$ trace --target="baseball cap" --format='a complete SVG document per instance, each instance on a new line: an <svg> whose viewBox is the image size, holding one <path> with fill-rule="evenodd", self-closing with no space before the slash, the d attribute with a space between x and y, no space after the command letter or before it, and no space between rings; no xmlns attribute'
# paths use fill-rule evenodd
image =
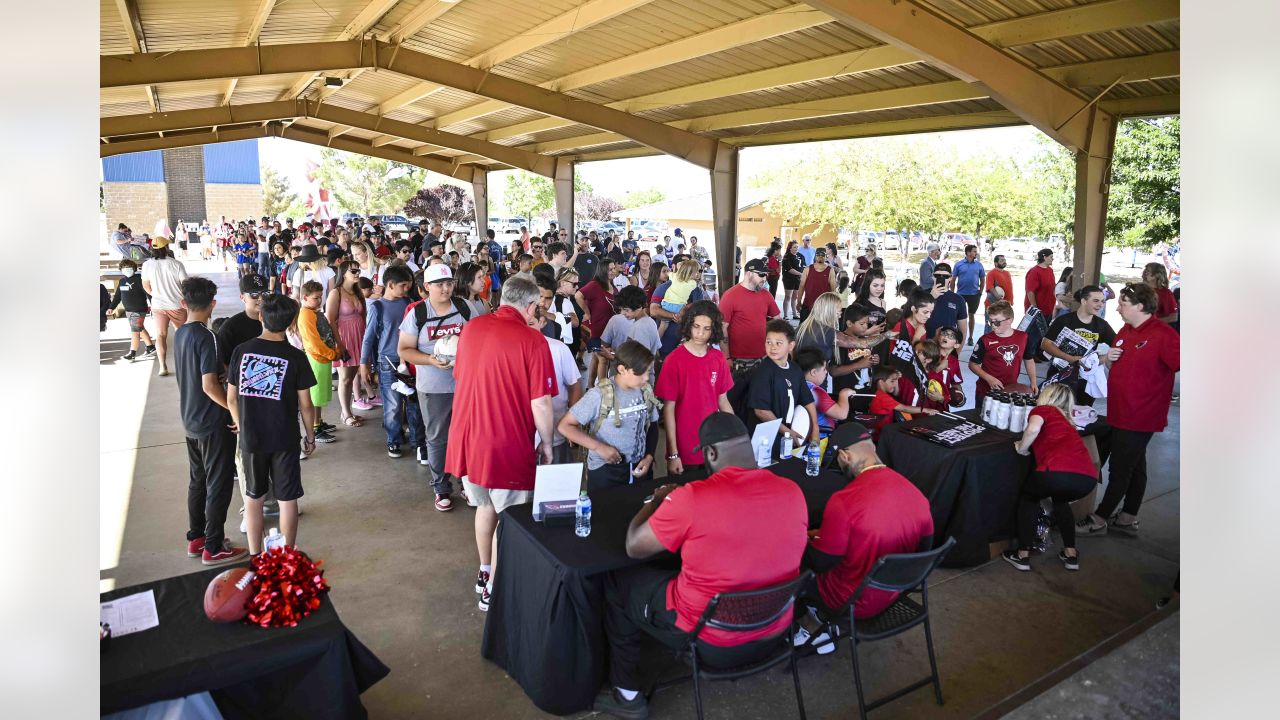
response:
<svg viewBox="0 0 1280 720"><path fill-rule="evenodd" d="M261 275L256 273L250 273L241 278L239 284L240 293L265 292L270 288L267 279Z"/></svg>
<svg viewBox="0 0 1280 720"><path fill-rule="evenodd" d="M169 246L170 242L169 238L162 236L157 236L152 239L152 248L164 248Z"/></svg>
<svg viewBox="0 0 1280 720"><path fill-rule="evenodd" d="M734 414L722 412L717 412L708 416L701 424L698 431L699 446L697 451L701 451L707 447L723 441L741 437L747 437L748 431L743 421Z"/></svg>
<svg viewBox="0 0 1280 720"><path fill-rule="evenodd" d="M745 264L745 271L766 275L769 273L768 265L763 259L758 258L750 260Z"/></svg>
<svg viewBox="0 0 1280 720"><path fill-rule="evenodd" d="M442 263L439 263L428 266L424 271L423 283L431 283L440 281L453 279L453 275L448 265Z"/></svg>
<svg viewBox="0 0 1280 720"><path fill-rule="evenodd" d="M839 424L829 437L828 445L834 450L844 449L861 442L872 440L872 433L861 423L851 421Z"/></svg>

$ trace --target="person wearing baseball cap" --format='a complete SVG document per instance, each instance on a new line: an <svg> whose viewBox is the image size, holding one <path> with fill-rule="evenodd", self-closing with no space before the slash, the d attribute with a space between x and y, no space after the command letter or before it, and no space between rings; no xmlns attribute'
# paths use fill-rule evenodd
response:
<svg viewBox="0 0 1280 720"><path fill-rule="evenodd" d="M880 557L888 554L917 552L931 544L934 528L928 500L907 478L885 465L877 455L871 431L857 421L838 425L829 438L829 447L835 454L840 471L850 483L832 496L825 507L821 526L810 532L810 541L805 554L805 564L816 572L816 592L810 591L808 612L801 617L801 627L793 638L796 645L813 644L821 655L835 650L833 638L821 630L829 619L836 617ZM898 594L869 588L859 598L855 606L855 618L868 619L882 612L896 600Z"/></svg>
<svg viewBox="0 0 1280 720"><path fill-rule="evenodd" d="M629 557L642 560L667 551L682 555L681 569L666 571L647 565L614 572L606 582L606 633L610 648L610 686L597 695L592 709L621 717L648 717L647 701L639 691L649 673L641 668L641 638L644 633L673 649L687 648L688 638L711 597L720 592L756 589L796 578L806 541L808 510L799 485L755 464L749 434L740 417L720 411L708 415L698 428L698 444L712 475L680 486L664 484L641 507L627 531L626 548ZM709 627L702 629L697 650L718 666L734 667L762 656L760 652L784 633L793 616L788 613L761 631L731 633Z"/></svg>
<svg viewBox="0 0 1280 720"><path fill-rule="evenodd" d="M768 321L779 315L780 311L774 298L767 290L769 269L765 259L757 258L747 262L740 282L725 292L720 302L720 309L723 315L726 348L735 374L744 373L755 366L765 354L765 327ZM740 384L745 390L747 383L735 379L735 386Z"/></svg>

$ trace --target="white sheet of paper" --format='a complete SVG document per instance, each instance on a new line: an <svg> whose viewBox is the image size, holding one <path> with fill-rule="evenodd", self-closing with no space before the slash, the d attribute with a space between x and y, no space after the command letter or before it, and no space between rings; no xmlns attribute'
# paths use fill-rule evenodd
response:
<svg viewBox="0 0 1280 720"><path fill-rule="evenodd" d="M539 465L536 470L533 503L533 520L542 521L540 506L542 502L565 500L577 500L582 487L583 463L566 463L565 464Z"/></svg>
<svg viewBox="0 0 1280 720"><path fill-rule="evenodd" d="M100 604L100 622L110 625L112 637L117 637L157 627L159 623L153 589L145 592L119 598Z"/></svg>
<svg viewBox="0 0 1280 720"><path fill-rule="evenodd" d="M762 440L767 441L772 449L775 442L782 422L781 417L770 421L762 422L755 427L751 440L752 444L753 452L758 448Z"/></svg>

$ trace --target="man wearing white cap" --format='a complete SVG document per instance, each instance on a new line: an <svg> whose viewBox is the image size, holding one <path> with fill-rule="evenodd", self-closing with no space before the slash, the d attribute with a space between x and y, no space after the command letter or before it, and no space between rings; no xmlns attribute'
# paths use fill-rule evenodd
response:
<svg viewBox="0 0 1280 720"><path fill-rule="evenodd" d="M930 241L925 245L926 255L920 266L919 275L919 288L928 291L932 289L934 282L934 269L941 255L941 250L939 245L935 242Z"/></svg>

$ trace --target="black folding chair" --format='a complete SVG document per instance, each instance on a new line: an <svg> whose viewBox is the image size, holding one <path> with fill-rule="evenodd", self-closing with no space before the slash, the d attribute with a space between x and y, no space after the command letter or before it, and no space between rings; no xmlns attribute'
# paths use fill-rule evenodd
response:
<svg viewBox="0 0 1280 720"><path fill-rule="evenodd" d="M700 679L715 681L736 680L761 673L784 662L789 662L795 686L798 707L801 720L806 718L793 641L794 623L789 623L785 632L776 638L777 648L756 661L733 668L707 668L698 651L698 638L705 626L728 632L751 632L767 627L783 616L791 618L797 597L813 578L813 571L806 571L794 579L765 588L746 591L719 593L710 600L694 629L688 635L688 647L679 652L680 657L687 657L691 664L697 716L701 720L703 716ZM679 678L676 683L688 678ZM664 687L674 683L663 683Z"/></svg>
<svg viewBox="0 0 1280 720"><path fill-rule="evenodd" d="M866 720L868 712L929 684L933 685L937 704L942 706L943 700L932 639L928 609L927 577L940 563L957 541L951 536L941 547L930 551L905 554L890 554L881 558L863 580L846 605L828 621L826 630L833 639L844 634L849 638L855 686L862 720ZM902 633L923 623L931 672L929 676L873 702L865 703L857 652L858 644L885 639ZM878 615L868 619L858 619L855 615L855 605L860 596L869 588L901 593L895 602ZM850 632L838 632L838 624L845 616L846 607ZM918 592L921 599L918 603L909 596Z"/></svg>

